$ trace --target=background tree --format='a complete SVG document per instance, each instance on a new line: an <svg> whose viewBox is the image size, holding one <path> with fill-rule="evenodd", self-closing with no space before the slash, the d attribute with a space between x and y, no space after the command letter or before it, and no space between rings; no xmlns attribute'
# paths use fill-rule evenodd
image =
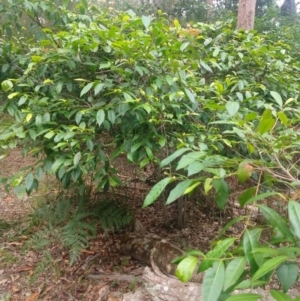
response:
<svg viewBox="0 0 300 301"><path fill-rule="evenodd" d="M239 1L238 10L238 14L237 27L238 29L242 28L248 30L250 30L254 28L255 8L256 4L256 0L249 1L245 0L241 0Z"/></svg>
<svg viewBox="0 0 300 301"><path fill-rule="evenodd" d="M295 14L296 12L296 5L295 0L285 0L282 6L281 7L281 14L284 15L288 15Z"/></svg>

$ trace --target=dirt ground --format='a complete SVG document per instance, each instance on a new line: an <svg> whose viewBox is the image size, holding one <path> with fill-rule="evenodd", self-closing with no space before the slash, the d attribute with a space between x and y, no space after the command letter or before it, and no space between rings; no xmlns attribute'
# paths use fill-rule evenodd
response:
<svg viewBox="0 0 300 301"><path fill-rule="evenodd" d="M0 231L0 301L34 301L38 300L85 301L101 301L101 290L108 282L88 278L87 275L99 272L114 272L129 273L139 268L142 264L122 254L120 242L126 230L110 233L99 230L97 237L91 241L89 246L74 265L70 266L67 250L55 242L47 250L51 254L52 262L39 275L36 280L32 282L32 276L37 267L42 265L46 253L25 247L30 237L26 230L28 223L28 216L41 201L52 196L56 190L54 180L45 179L41 191L30 196L19 199L12 192L8 193L0 186L0 220L3 224L2 237ZM168 213L170 220L169 228L164 226L164 211L161 202L156 202L153 206L143 209L141 207L145 196L151 188L143 181L147 174L142 175L137 173L136 169L125 164L118 164L120 175L125 184L122 188L114 191L114 197L123 201L131 208L135 218L139 219L148 232L157 234L184 249L199 249L204 252L208 250L211 244L216 238L222 226L235 217L246 213L233 206L239 187L232 194L228 208L223 212L218 211L213 204L213 199L204 199L203 195L197 196L187 202L186 211L186 223L182 229L176 228L176 214L175 205L169 206ZM0 161L0 178L12 174L32 161L32 158L23 158L19 150L14 150L4 159ZM126 283L111 281L108 283L112 294L109 300L112 301L118 294L134 290L137 286L137 282ZM238 233L243 229L243 224L237 224L232 230L231 234Z"/></svg>

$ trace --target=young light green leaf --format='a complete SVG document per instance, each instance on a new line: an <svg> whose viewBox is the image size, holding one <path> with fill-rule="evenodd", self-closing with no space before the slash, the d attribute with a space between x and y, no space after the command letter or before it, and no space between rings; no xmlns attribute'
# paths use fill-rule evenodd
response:
<svg viewBox="0 0 300 301"><path fill-rule="evenodd" d="M180 47L180 50L183 52L188 46L190 43L191 42L187 42L183 43Z"/></svg>
<svg viewBox="0 0 300 301"><path fill-rule="evenodd" d="M224 281L225 275L224 263L221 260L214 263L212 268L209 269L205 274L203 282L202 291L202 295L203 301L217 301L221 293Z"/></svg>
<svg viewBox="0 0 300 301"><path fill-rule="evenodd" d="M89 92L92 87L94 83L92 82L90 83L88 83L82 90L80 94L80 98L81 97L85 94Z"/></svg>
<svg viewBox="0 0 300 301"><path fill-rule="evenodd" d="M209 65L208 65L203 61L201 59L200 63L203 68L212 73L213 72Z"/></svg>
<svg viewBox="0 0 300 301"><path fill-rule="evenodd" d="M282 288L283 292L285 293L293 286L297 279L298 275L298 264L295 262L284 262L276 271L276 273Z"/></svg>
<svg viewBox="0 0 300 301"><path fill-rule="evenodd" d="M235 115L238 111L240 107L240 106L239 102L229 101L228 101L225 106L228 113L231 117Z"/></svg>
<svg viewBox="0 0 300 301"><path fill-rule="evenodd" d="M206 196L211 189L213 187L211 183L212 183L213 178L206 178L204 184L204 192Z"/></svg>
<svg viewBox="0 0 300 301"><path fill-rule="evenodd" d="M294 201L289 201L288 206L288 211L289 219L290 221L295 234L299 239L300 237L300 205L298 202Z"/></svg>
<svg viewBox="0 0 300 301"><path fill-rule="evenodd" d="M275 124L275 122L276 122L274 118L270 118L266 119L263 118L260 122L257 129L260 134L263 135L265 133L266 133L272 129Z"/></svg>
<svg viewBox="0 0 300 301"><path fill-rule="evenodd" d="M258 205L258 207L261 211L270 224L275 228L277 228L280 233L288 239L288 238L292 240L293 240L293 235L289 229L289 228L285 220L274 210L264 205Z"/></svg>
<svg viewBox="0 0 300 301"><path fill-rule="evenodd" d="M159 196L165 188L171 181L172 183L173 178L169 177L160 181L154 185L148 194L145 199L142 207L144 208L152 204Z"/></svg>
<svg viewBox="0 0 300 301"><path fill-rule="evenodd" d="M282 123L286 126L288 125L288 118L285 113L281 111L282 112L278 112L277 114Z"/></svg>
<svg viewBox="0 0 300 301"><path fill-rule="evenodd" d="M186 191L190 186L194 184L195 180L188 179L183 181L178 184L177 185L174 189L172 189L168 197L166 204L169 204L173 202L183 195L184 195Z"/></svg>
<svg viewBox="0 0 300 301"><path fill-rule="evenodd" d="M190 151L190 149L188 148L180 148L171 155L166 158L165 159L161 161L160 166L161 167L163 167L169 164L184 153L188 151Z"/></svg>
<svg viewBox="0 0 300 301"><path fill-rule="evenodd" d="M289 296L284 293L279 291L271 290L270 293L273 298L277 301L296 301L293 299Z"/></svg>
<svg viewBox="0 0 300 301"><path fill-rule="evenodd" d="M75 166L78 165L79 162L81 158L81 152L77 152L74 157L73 162Z"/></svg>
<svg viewBox="0 0 300 301"><path fill-rule="evenodd" d="M103 109L102 109L98 110L98 111L96 115L96 116L97 123L100 127L103 122L104 122L105 118L105 113Z"/></svg>
<svg viewBox="0 0 300 301"><path fill-rule="evenodd" d="M25 187L28 192L31 188L34 181L34 177L32 173L30 173L32 172L28 173L25 179Z"/></svg>
<svg viewBox="0 0 300 301"><path fill-rule="evenodd" d="M230 297L225 300L227 301L254 301L259 300L263 297L262 296L258 294L248 293L242 293L244 294L239 294L231 296Z"/></svg>
<svg viewBox="0 0 300 301"><path fill-rule="evenodd" d="M192 256L186 256L178 265L175 274L182 282L188 282L191 278L196 267L198 260L196 257Z"/></svg>
<svg viewBox="0 0 300 301"><path fill-rule="evenodd" d="M235 284L244 271L246 266L246 261L245 257L238 257L234 259L227 265L225 272L225 278L223 290L225 291L229 288Z"/></svg>
<svg viewBox="0 0 300 301"><path fill-rule="evenodd" d="M277 268L277 267L289 258L288 256L279 256L268 260L261 265L260 267L255 273L252 278L252 281L258 280L260 278L270 272Z"/></svg>
<svg viewBox="0 0 300 301"><path fill-rule="evenodd" d="M9 80L4 80L1 84L1 88L2 88L4 92L6 92L13 88L13 83Z"/></svg>
<svg viewBox="0 0 300 301"><path fill-rule="evenodd" d="M94 94L95 96L102 90L105 85L106 84L100 83L99 84L98 83L94 89Z"/></svg>
<svg viewBox="0 0 300 301"><path fill-rule="evenodd" d="M281 95L277 92L275 91L270 91L270 93L271 95L279 106L281 109L283 104L283 103Z"/></svg>
<svg viewBox="0 0 300 301"><path fill-rule="evenodd" d="M228 238L218 242L214 249L210 250L206 255L206 258L202 260L199 267L198 272L202 272L206 270L211 267L216 259L217 258L221 258L221 257L234 242L237 239L233 238Z"/></svg>
<svg viewBox="0 0 300 301"><path fill-rule="evenodd" d="M44 136L45 138L50 139L56 134L54 131L51 131L47 132Z"/></svg>
<svg viewBox="0 0 300 301"><path fill-rule="evenodd" d="M184 90L189 99L192 103L195 103L195 96L188 88L184 88Z"/></svg>
<svg viewBox="0 0 300 301"><path fill-rule="evenodd" d="M142 18L142 22L145 27L146 31L148 31L149 26L151 22L151 18L148 16L144 16L143 14Z"/></svg>

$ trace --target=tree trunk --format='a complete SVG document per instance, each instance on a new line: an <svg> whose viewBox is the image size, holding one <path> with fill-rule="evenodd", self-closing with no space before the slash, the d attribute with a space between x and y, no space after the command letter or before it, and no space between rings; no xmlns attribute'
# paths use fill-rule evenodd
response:
<svg viewBox="0 0 300 301"><path fill-rule="evenodd" d="M214 5L213 0L207 0L208 9L207 12L207 16L210 17L211 16Z"/></svg>
<svg viewBox="0 0 300 301"><path fill-rule="evenodd" d="M256 0L250 0L252 1L246 0L239 0L238 10L238 14L237 29L241 29L250 30L254 28L255 9L256 5Z"/></svg>
<svg viewBox="0 0 300 301"><path fill-rule="evenodd" d="M283 15L287 15L285 16L296 14L296 5L295 0L285 0L282 6L281 7L281 14Z"/></svg>

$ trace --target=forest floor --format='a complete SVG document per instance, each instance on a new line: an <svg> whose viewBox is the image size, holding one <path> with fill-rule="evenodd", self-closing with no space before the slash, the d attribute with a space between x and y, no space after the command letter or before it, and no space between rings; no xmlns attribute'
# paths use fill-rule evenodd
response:
<svg viewBox="0 0 300 301"><path fill-rule="evenodd" d="M78 261L70 267L68 251L56 241L47 246L47 253L27 244L33 232L39 230L30 223L30 214L44 202L51 201L58 190L57 183L52 179L44 179L39 191L20 199L12 192L5 192L4 187L0 187L0 301L34 301L38 300L83 301L101 301L102 288L108 284L112 293L108 300L112 301L117 299L118 294L134 290L137 286L135 280L131 283L90 279L87 275L99 272L117 272L129 274L144 265L121 253L120 241L126 230L107 233L99 229L97 237L92 240L88 248L84 250ZM134 213L134 217L139 220L148 231L170 241L185 250L190 249L198 249L204 252L208 250L223 226L236 216L246 214L245 210L237 208L233 205L236 201L235 196L244 189L236 183L232 184L232 193L226 209L222 212L216 209L213 200L203 196L196 196L186 204L186 222L183 228L176 227L176 210L173 204L167 209L170 222L168 227L164 226L165 215L161 202L156 202L152 206L142 209L142 203L150 188L143 180L148 174L141 175L137 173L135 168L127 165L125 158L123 162L118 162L119 175L124 181L124 186L114 192L114 197L123 201ZM8 156L0 161L0 178L15 174L21 168L33 162L31 157L22 158L21 151L17 149L10 152ZM243 223L238 223L230 230L232 235L239 233L243 230ZM50 253L50 264L44 258ZM42 271L35 276L38 267Z"/></svg>

